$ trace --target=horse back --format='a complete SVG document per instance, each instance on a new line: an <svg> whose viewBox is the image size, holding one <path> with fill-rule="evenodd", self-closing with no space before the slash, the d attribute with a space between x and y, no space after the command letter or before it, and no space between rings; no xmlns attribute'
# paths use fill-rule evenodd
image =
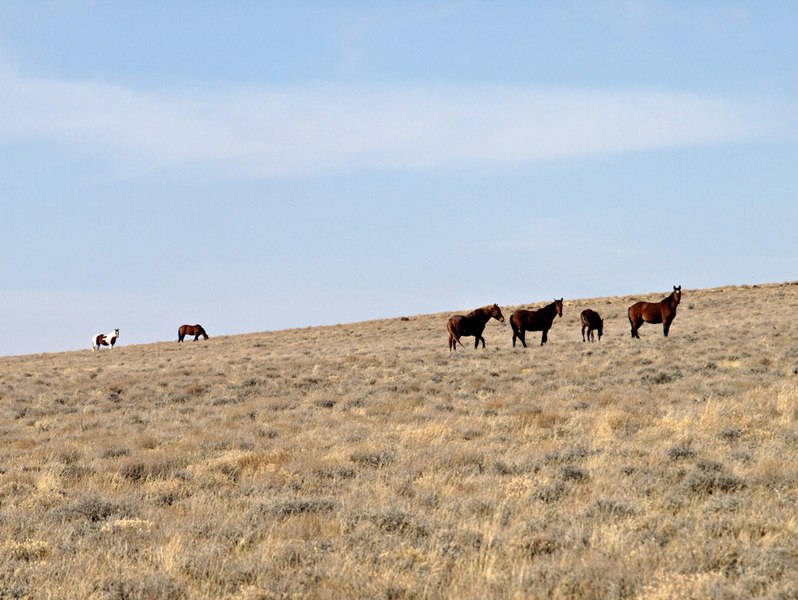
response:
<svg viewBox="0 0 798 600"><path fill-rule="evenodd" d="M511 314L511 320L516 329L530 331L541 331L549 329L556 313L552 312L549 316L546 310L542 309L534 310L520 309Z"/></svg>
<svg viewBox="0 0 798 600"><path fill-rule="evenodd" d="M663 316L664 309L667 309L667 305L663 303L638 302L629 307L629 315L630 319L635 320L641 318L646 322L654 324L661 323L663 320L664 314Z"/></svg>
<svg viewBox="0 0 798 600"><path fill-rule="evenodd" d="M449 318L447 322L447 331L451 334L462 335L463 331L461 325L462 321L466 318L462 315L456 315Z"/></svg>
<svg viewBox="0 0 798 600"><path fill-rule="evenodd" d="M456 315L449 318L448 326L451 332L453 332L461 336L469 336L480 335L484 329L486 323L482 323L476 316L466 315Z"/></svg>
<svg viewBox="0 0 798 600"><path fill-rule="evenodd" d="M584 326L589 326L593 328L597 328L600 321L600 317L598 313L591 309L586 309L582 311L580 316L581 324Z"/></svg>
<svg viewBox="0 0 798 600"><path fill-rule="evenodd" d="M530 311L525 309L518 309L511 314L510 321L511 325L514 330L520 330L524 329L526 325L529 318Z"/></svg>

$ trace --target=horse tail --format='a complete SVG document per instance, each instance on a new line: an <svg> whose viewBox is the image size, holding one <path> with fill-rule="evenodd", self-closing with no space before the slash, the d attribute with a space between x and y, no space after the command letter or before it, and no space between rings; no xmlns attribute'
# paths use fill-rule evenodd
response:
<svg viewBox="0 0 798 600"><path fill-rule="evenodd" d="M510 318L510 323L514 336L518 335L519 329L518 325L517 324L516 314L514 313Z"/></svg>
<svg viewBox="0 0 798 600"><path fill-rule="evenodd" d="M637 313L639 303L635 303L628 308L627 313L631 328L631 334L632 338L639 338L639 334L637 333L637 329L636 322L639 316Z"/></svg>
<svg viewBox="0 0 798 600"><path fill-rule="evenodd" d="M452 319L450 318L447 322L446 328L449 336L450 349L455 346L458 342L462 348L464 347L458 336L456 334L453 328Z"/></svg>

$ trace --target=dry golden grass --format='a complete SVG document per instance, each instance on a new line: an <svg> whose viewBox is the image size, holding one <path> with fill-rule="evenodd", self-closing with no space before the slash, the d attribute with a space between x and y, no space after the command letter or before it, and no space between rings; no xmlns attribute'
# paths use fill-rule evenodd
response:
<svg viewBox="0 0 798 600"><path fill-rule="evenodd" d="M447 351L444 314L166 344L0 359L0 598L531 598L795 598L798 588L798 284L686 291L668 339L657 325L644 325L641 340L631 340L625 309L636 299L659 299L658 294L567 302L543 349L535 332L527 349L511 347L511 330L491 320L485 331L488 349ZM605 335L600 343L582 343L578 316L588 306L605 316Z"/></svg>

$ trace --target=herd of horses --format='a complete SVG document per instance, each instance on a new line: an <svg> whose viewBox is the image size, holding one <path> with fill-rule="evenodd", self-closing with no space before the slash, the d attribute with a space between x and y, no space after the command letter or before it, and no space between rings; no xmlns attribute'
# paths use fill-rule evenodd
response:
<svg viewBox="0 0 798 600"><path fill-rule="evenodd" d="M104 333L95 334L92 339L92 351L99 350L102 346L106 346L112 349L120 335L120 331L117 327L112 333ZM194 336L194 341L197 341L201 335L206 341L209 337L204 329L200 324L190 325L183 325L178 328L178 343L183 342L186 336Z"/></svg>
<svg viewBox="0 0 798 600"><path fill-rule="evenodd" d="M663 325L663 335L667 337L681 299L681 286L674 286L670 295L659 302L636 302L628 308L627 313L631 327L632 338L640 338L638 331L644 322ZM458 343L463 346L459 338L471 336L476 337L474 347L478 349L480 341L485 348L485 340L482 334L487 323L492 318L504 323L505 319L498 304L494 304L476 309L465 315L455 315L449 318L446 325L449 350L455 350ZM526 348L525 335L527 331L542 331L541 346L547 342L547 334L557 316L562 317L563 299L561 298L538 310L518 309L510 317L510 324L513 332L512 339L514 348L518 339ZM599 341L603 334L603 320L597 312L591 309L584 309L580 316L582 336L583 341L593 341L597 331Z"/></svg>
<svg viewBox="0 0 798 600"><path fill-rule="evenodd" d="M459 338L473 336L475 340L474 348L479 348L480 341L485 348L485 340L482 334L488 321L492 318L504 323L505 319L498 304L494 304L476 309L465 315L455 315L449 318L446 325L449 350L455 350L458 343L463 346ZM663 335L667 337L681 299L681 286L673 286L673 293L659 302L637 302L629 307L627 313L631 327L632 338L640 338L638 331L643 323L663 324ZM526 347L525 335L527 331L542 331L541 346L547 342L547 335L553 324L555 317L562 317L563 309L563 297L538 310L518 309L509 317L512 330L512 343L515 348L517 339ZM591 309L584 309L580 316L583 341L593 341L597 332L599 342L603 334L603 320L597 312ZM121 333L117 327L113 332L96 334L92 339L92 350L97 350L104 346L113 348ZM196 342L201 335L205 340L210 338L200 324L190 325L184 324L178 328L178 343L183 342L186 336L193 336Z"/></svg>

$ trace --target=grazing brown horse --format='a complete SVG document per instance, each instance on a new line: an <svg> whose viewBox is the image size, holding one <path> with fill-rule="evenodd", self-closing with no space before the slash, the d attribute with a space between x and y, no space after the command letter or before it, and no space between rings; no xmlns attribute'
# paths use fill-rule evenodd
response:
<svg viewBox="0 0 798 600"><path fill-rule="evenodd" d="M487 322L491 317L501 322L505 322L505 319L498 305L494 304L476 309L465 315L456 315L449 318L446 326L449 337L449 347L450 351L456 349L456 344L460 343L461 347L460 337L465 336L475 336L475 350L479 345L480 340L484 349L486 341L482 335Z"/></svg>
<svg viewBox="0 0 798 600"><path fill-rule="evenodd" d="M178 332L178 343L183 342L186 335L194 336L194 341L197 341L201 334L206 341L209 337L202 326L198 324L194 325L180 325Z"/></svg>
<svg viewBox="0 0 798 600"><path fill-rule="evenodd" d="M656 324L657 323L663 323L663 335L667 337L671 324L676 316L677 306L679 305L681 297L681 286L674 286L673 291L668 297L657 303L643 302L638 302L629 307L628 311L628 315L631 326L631 334L633 338L640 338L638 331L639 327L645 322Z"/></svg>
<svg viewBox="0 0 798 600"><path fill-rule="evenodd" d="M589 308L582 311L580 317L583 342L586 341L585 336L585 331L587 328L587 341L593 341L595 337L593 331L598 330L598 340L600 340L603 334L603 320L598 313Z"/></svg>
<svg viewBox="0 0 798 600"><path fill-rule="evenodd" d="M525 348L525 331L542 331L541 346L547 342L547 332L551 327L556 316L562 317L563 301L562 298L538 310L532 310L520 309L516 311L511 315L510 322L513 332L513 348L516 344L516 338L519 338Z"/></svg>

